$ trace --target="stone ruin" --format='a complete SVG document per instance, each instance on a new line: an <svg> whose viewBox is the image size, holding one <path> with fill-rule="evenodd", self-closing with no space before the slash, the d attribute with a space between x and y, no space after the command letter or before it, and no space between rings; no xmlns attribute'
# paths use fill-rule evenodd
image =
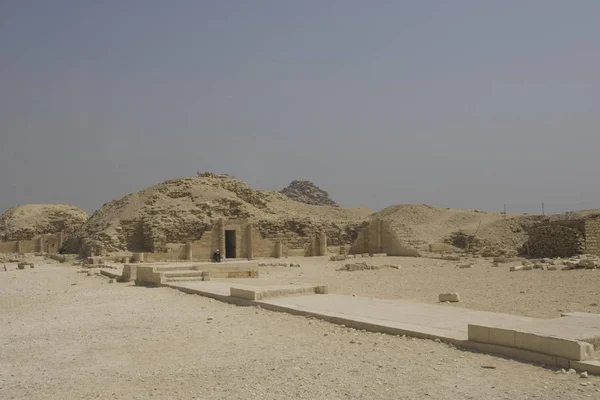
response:
<svg viewBox="0 0 600 400"><path fill-rule="evenodd" d="M330 198L328 193L318 187L312 182L304 180L294 180L287 187L279 192L292 199L307 204L314 205L340 207L337 203Z"/></svg>
<svg viewBox="0 0 600 400"><path fill-rule="evenodd" d="M520 250L522 255L531 258L554 258L558 257L567 258L587 253L589 254L600 255L600 216L594 215L586 218L568 219L545 222L532 226L527 230L529 238Z"/></svg>

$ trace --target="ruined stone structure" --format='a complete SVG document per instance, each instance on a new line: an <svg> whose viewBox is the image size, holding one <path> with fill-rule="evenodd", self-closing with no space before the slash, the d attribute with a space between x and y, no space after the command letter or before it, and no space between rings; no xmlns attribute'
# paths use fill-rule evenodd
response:
<svg viewBox="0 0 600 400"><path fill-rule="evenodd" d="M62 246L65 240L65 234L62 232L55 234L40 235L28 240L16 240L0 242L0 253L57 253Z"/></svg>
<svg viewBox="0 0 600 400"><path fill-rule="evenodd" d="M328 250L327 236L325 232L314 232L312 236L299 240L295 235L278 233L270 238L264 237L254 224L242 219L236 219L228 220L221 218L205 230L198 239L182 243L165 243L155 244L152 248L163 249L159 251L137 253L136 257L146 262L185 260L196 261L210 260L215 250L219 249L223 257L227 259L248 259L272 257L279 258L295 255L306 256L325 256Z"/></svg>
<svg viewBox="0 0 600 400"><path fill-rule="evenodd" d="M539 258L544 257L569 257L585 253L589 254L600 255L600 220L599 216L591 216L586 218L568 219L547 222L536 225L528 229L529 238L522 249L523 255Z"/></svg>
<svg viewBox="0 0 600 400"><path fill-rule="evenodd" d="M420 252L405 241L390 227L388 222L378 218L375 218L363 226L350 250L350 254L359 254L368 253L370 254L385 253L391 256L418 256Z"/></svg>
<svg viewBox="0 0 600 400"><path fill-rule="evenodd" d="M585 252L589 254L600 255L600 215L599 217L591 218L586 219L584 225L585 248Z"/></svg>
<svg viewBox="0 0 600 400"><path fill-rule="evenodd" d="M279 192L292 199L306 204L339 207L337 203L330 198L328 193L318 187L313 182L302 180L294 180L287 187Z"/></svg>

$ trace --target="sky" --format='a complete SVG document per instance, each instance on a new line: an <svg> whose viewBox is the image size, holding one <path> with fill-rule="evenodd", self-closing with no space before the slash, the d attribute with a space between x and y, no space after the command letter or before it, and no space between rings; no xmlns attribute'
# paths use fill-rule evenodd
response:
<svg viewBox="0 0 600 400"><path fill-rule="evenodd" d="M543 201L546 213L600 207L600 0L455 0L451 1L351 0L0 0L0 211L22 203L62 203L76 205L91 213L111 200L172 178L191 176L204 170L234 175L257 189L280 190L295 179L314 181L344 207L368 207L378 210L394 204L425 203L434 206L502 211L540 213Z"/></svg>

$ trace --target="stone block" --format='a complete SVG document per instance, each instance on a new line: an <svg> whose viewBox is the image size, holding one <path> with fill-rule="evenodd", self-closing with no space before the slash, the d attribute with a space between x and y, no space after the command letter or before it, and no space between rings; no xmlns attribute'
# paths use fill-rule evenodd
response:
<svg viewBox="0 0 600 400"><path fill-rule="evenodd" d="M460 264L459 267L461 269L465 269L472 268L473 266L473 264L467 263L465 264Z"/></svg>
<svg viewBox="0 0 600 400"><path fill-rule="evenodd" d="M593 260L587 259L583 259L578 262L578 268L594 269L596 266L596 262Z"/></svg>
<svg viewBox="0 0 600 400"><path fill-rule="evenodd" d="M570 260L565 262L565 266L569 268L567 269L573 269L577 268L578 264L579 264L579 260Z"/></svg>
<svg viewBox="0 0 600 400"><path fill-rule="evenodd" d="M542 352L541 343L541 337L537 335L528 333L520 332L516 331L514 337L515 343L515 347L516 347L536 352Z"/></svg>
<svg viewBox="0 0 600 400"><path fill-rule="evenodd" d="M490 327L490 343L511 347L515 347L515 331L513 330L505 329Z"/></svg>
<svg viewBox="0 0 600 400"><path fill-rule="evenodd" d="M585 371L589 373L589 374L600 375L600 360L590 360L586 361L570 361L570 367L579 371Z"/></svg>
<svg viewBox="0 0 600 400"><path fill-rule="evenodd" d="M594 351L594 346L590 343L552 337L540 337L540 352L546 354L552 355L569 359L570 360L583 361L592 359Z"/></svg>
<svg viewBox="0 0 600 400"><path fill-rule="evenodd" d="M458 302L460 301L460 297L458 293L452 292L450 293L445 293L439 294L439 301L442 302Z"/></svg>
<svg viewBox="0 0 600 400"><path fill-rule="evenodd" d="M137 265L127 264L125 265L124 265L121 277L120 276L119 281L124 282L126 282L135 281L135 280L137 276Z"/></svg>
<svg viewBox="0 0 600 400"><path fill-rule="evenodd" d="M483 343L489 343L490 337L490 328L485 326L474 325L468 324L468 340Z"/></svg>
<svg viewBox="0 0 600 400"><path fill-rule="evenodd" d="M523 267L523 271L528 271L533 270L533 265L524 265Z"/></svg>
<svg viewBox="0 0 600 400"><path fill-rule="evenodd" d="M517 266L512 266L510 269L510 271L522 271L524 267L521 265Z"/></svg>
<svg viewBox="0 0 600 400"><path fill-rule="evenodd" d="M558 266L556 265L551 265L547 267L546 270L550 271L554 271L558 269Z"/></svg>

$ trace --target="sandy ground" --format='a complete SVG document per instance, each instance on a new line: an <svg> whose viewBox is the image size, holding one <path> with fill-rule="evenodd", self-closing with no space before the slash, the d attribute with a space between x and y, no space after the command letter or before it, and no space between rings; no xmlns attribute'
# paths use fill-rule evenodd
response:
<svg viewBox="0 0 600 400"><path fill-rule="evenodd" d="M457 266L466 263L430 259L401 257L363 258L334 262L322 257L292 257L282 260L261 260L267 263L280 261L300 264L301 268L269 267L260 267L260 282L327 284L331 293L383 298L396 298L429 303L438 303L438 293L459 292L461 303L447 305L489 311L543 318L558 318L561 312L583 312L600 313L600 270L543 271L539 270L510 272L508 267L492 267L492 262L484 259L474 259L474 268L462 269ZM392 264L402 266L399 270L389 268L365 271L336 271L345 264L363 261L370 265Z"/></svg>
<svg viewBox="0 0 600 400"><path fill-rule="evenodd" d="M41 265L33 269L0 271L0 399L148 399L425 399L575 399L600 397L600 378L581 379L576 375L558 375L539 366L456 349L441 343L357 331L320 321L248 307L238 307L164 288L151 289L109 282L105 278L76 273L76 267ZM445 274L431 282L434 272L447 271L483 282L484 270L459 271L451 267L439 267L424 275L406 266L400 271L348 272L339 287L350 284L361 295L376 288L375 279L365 280L359 277L378 276L385 294L398 294L398 290L418 299L418 287L438 287ZM425 286L406 279L413 275L426 282ZM407 281L392 291L388 282ZM322 275L326 280L339 273L329 272ZM308 266L292 273L309 273Z"/></svg>

